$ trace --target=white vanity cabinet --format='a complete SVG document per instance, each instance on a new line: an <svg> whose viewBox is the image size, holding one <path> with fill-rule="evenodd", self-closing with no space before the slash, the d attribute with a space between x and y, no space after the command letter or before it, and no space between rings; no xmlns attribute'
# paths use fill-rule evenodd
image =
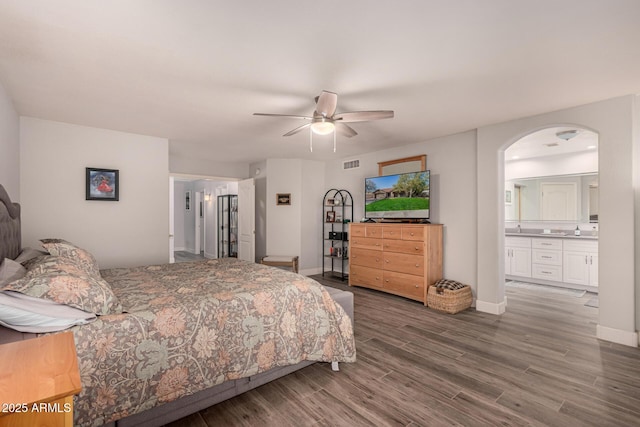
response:
<svg viewBox="0 0 640 427"><path fill-rule="evenodd" d="M532 277L540 279L562 282L563 272L563 240L559 239L537 238L532 238Z"/></svg>
<svg viewBox="0 0 640 427"><path fill-rule="evenodd" d="M532 273L532 267L531 258L532 248L531 250L532 239L527 237L505 237L505 274L508 275L524 277L531 277Z"/></svg>
<svg viewBox="0 0 640 427"><path fill-rule="evenodd" d="M598 241L565 241L563 253L563 282L568 283L596 287L598 286Z"/></svg>

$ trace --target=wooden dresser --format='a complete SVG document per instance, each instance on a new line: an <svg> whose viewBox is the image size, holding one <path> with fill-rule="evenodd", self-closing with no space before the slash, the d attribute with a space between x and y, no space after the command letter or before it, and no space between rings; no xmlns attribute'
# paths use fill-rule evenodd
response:
<svg viewBox="0 0 640 427"><path fill-rule="evenodd" d="M350 228L349 257L350 262L349 285L371 288L427 303L427 291L429 286L442 278L442 224L400 224L378 223L351 223Z"/></svg>
<svg viewBox="0 0 640 427"><path fill-rule="evenodd" d="M81 384L73 335L70 331L58 334L48 335L37 338L0 345L0 418L0 427L52 427L73 426L73 396L81 391Z"/></svg>

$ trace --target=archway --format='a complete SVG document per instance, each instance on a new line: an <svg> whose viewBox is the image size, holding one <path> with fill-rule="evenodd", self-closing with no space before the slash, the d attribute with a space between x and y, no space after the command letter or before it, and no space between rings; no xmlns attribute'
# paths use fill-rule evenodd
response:
<svg viewBox="0 0 640 427"><path fill-rule="evenodd" d="M550 126L530 133L516 141L504 150L505 181L504 186L504 232L505 246L504 269L507 287L550 292L575 297L585 297L589 307L597 307L598 271L598 134L588 129L572 126Z"/></svg>
<svg viewBox="0 0 640 427"><path fill-rule="evenodd" d="M598 338L630 346L639 346L635 322L635 257L633 163L634 156L633 138L634 96L626 96L477 129L477 198L479 205L477 235L477 293L476 310L499 315L507 309L504 297L504 272L498 265L504 265L504 240L499 238L504 222L504 150L518 139L534 131L546 128L553 124L567 124L596 131L600 135L599 160L599 183L602 194L599 213L600 283L606 280L607 286L600 286L600 304L598 324L596 330Z"/></svg>

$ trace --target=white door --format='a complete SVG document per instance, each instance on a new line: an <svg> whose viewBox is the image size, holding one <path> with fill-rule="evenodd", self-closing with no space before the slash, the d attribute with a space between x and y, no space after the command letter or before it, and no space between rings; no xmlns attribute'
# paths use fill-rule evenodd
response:
<svg viewBox="0 0 640 427"><path fill-rule="evenodd" d="M570 220L575 221L577 218L577 187L576 183L547 183L543 182L541 185L541 220Z"/></svg>
<svg viewBox="0 0 640 427"><path fill-rule="evenodd" d="M250 178L239 182L238 191L238 233L239 237L238 254L238 258L246 261L255 262L255 186L254 179Z"/></svg>
<svg viewBox="0 0 640 427"><path fill-rule="evenodd" d="M169 263L175 263L174 248L174 231L175 227L174 222L174 177L170 176L169 179Z"/></svg>

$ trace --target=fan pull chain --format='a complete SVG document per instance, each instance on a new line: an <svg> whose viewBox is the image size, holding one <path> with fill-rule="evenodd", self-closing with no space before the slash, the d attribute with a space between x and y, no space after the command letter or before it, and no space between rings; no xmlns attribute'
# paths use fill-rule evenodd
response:
<svg viewBox="0 0 640 427"><path fill-rule="evenodd" d="M333 135L333 151L335 154L336 150L336 131L334 128Z"/></svg>
<svg viewBox="0 0 640 427"><path fill-rule="evenodd" d="M309 144L310 152L313 152L312 143L312 137L313 133L310 128L309 136L310 134Z"/></svg>

